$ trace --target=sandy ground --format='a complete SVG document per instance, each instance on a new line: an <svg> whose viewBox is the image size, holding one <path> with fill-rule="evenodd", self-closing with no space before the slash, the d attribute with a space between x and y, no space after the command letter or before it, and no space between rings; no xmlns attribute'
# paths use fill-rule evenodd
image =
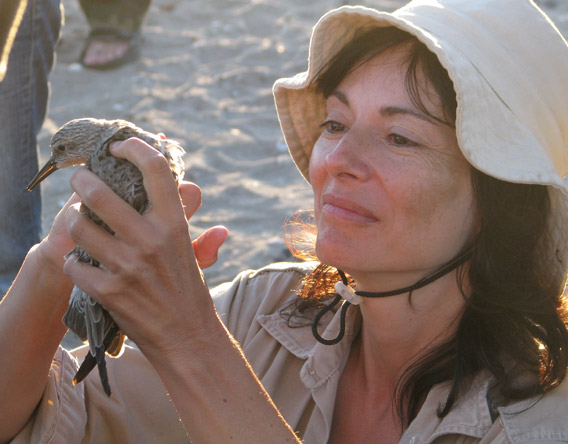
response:
<svg viewBox="0 0 568 444"><path fill-rule="evenodd" d="M259 267L271 262L289 258L282 239L282 227L286 217L296 210L311 207L310 190L291 162L281 135L274 108L271 87L276 78L292 75L305 69L311 28L324 12L338 6L357 3L390 11L407 2L400 0L369 0L358 2L332 0L154 0L143 28L144 38L141 60L113 71L101 72L84 69L77 62L88 28L76 0L64 0L66 21L58 49L56 66L51 76L52 94L47 118L39 138L42 163L49 157L49 139L55 130L70 119L89 116L101 118L124 118L152 132L162 132L179 141L186 150L186 178L199 184L203 190L203 205L191 222L191 232L195 235L211 225L224 224L230 229L230 236L222 250L218 263L204 272L210 286L230 279L240 270ZM71 170L64 170L46 179L42 190L44 202L43 226L45 231L71 192L68 182ZM550 14L564 34L568 36L568 0L543 0L538 3Z"/></svg>

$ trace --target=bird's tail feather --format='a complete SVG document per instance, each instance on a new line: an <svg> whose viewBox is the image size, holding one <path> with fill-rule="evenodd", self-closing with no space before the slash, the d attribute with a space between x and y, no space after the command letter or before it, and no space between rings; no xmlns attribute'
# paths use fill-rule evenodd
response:
<svg viewBox="0 0 568 444"><path fill-rule="evenodd" d="M88 352L80 367L75 375L73 379L73 385L76 385L84 380L85 378L95 366L96 366L97 362L94 356L89 353Z"/></svg>
<svg viewBox="0 0 568 444"><path fill-rule="evenodd" d="M88 353L73 379L73 385L76 385L84 380L85 378L96 365L97 365L104 392L110 397L111 395L111 390L108 377L105 356L104 347L97 347L95 357L90 353Z"/></svg>
<svg viewBox="0 0 568 444"><path fill-rule="evenodd" d="M111 397L111 392L106 365L105 352L103 347L97 347L96 352L96 360L100 378L104 390L107 396Z"/></svg>
<svg viewBox="0 0 568 444"><path fill-rule="evenodd" d="M125 336L115 323L107 334L103 345L95 348L95 356L90 352L88 352L73 379L73 386L83 381L89 373L93 370L95 366L98 366L99 374L105 393L110 396L111 392L106 365L105 354L105 350L110 353L111 356L116 357L122 353Z"/></svg>

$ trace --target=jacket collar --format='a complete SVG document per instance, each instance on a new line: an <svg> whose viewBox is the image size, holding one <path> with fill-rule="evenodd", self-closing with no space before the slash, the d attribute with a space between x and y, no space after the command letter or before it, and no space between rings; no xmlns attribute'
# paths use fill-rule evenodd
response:
<svg viewBox="0 0 568 444"><path fill-rule="evenodd" d="M267 315L258 315L257 320L264 329L277 341L291 353L295 356L306 361L301 372L301 379L308 389L312 389L324 383L333 375L342 369L349 353L351 342L360 330L360 312L358 307L353 306L348 309L346 320L346 330L344 338L338 344L330 346L319 343L312 334L310 326L290 327L287 319L278 312ZM339 313L328 312L321 319L318 329L325 338L336 337L339 331L340 319Z"/></svg>
<svg viewBox="0 0 568 444"><path fill-rule="evenodd" d="M493 423L488 402L488 392L491 380L486 373L482 372L476 376L468 389L459 399L456 404L445 417L439 419L437 412L445 404L450 388L450 382L442 383L435 386L431 389L420 411L404 434L400 442L405 443L427 444L432 442L440 436L451 434L458 434L480 439L487 434Z"/></svg>

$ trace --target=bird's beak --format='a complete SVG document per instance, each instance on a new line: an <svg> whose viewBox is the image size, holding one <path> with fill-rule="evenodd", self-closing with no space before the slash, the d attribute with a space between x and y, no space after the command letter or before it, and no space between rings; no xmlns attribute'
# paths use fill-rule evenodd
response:
<svg viewBox="0 0 568 444"><path fill-rule="evenodd" d="M42 181L52 173L58 169L55 161L52 156L48 161L34 177L31 181L26 188L27 191L32 191L34 187Z"/></svg>

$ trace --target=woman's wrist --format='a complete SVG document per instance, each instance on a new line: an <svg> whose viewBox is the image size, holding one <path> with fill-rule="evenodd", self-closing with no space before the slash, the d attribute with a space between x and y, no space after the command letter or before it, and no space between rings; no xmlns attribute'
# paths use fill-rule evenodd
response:
<svg viewBox="0 0 568 444"><path fill-rule="evenodd" d="M227 340L228 335L211 302L211 310L200 310L200 315L195 315L194 319L199 318L198 322L191 322L191 316L185 318L179 329L172 328L164 333L162 341L154 341L148 344L137 344L158 372L162 371L180 376L187 368L188 361L192 361L198 355L200 360L207 361L209 357L213 360L218 358L220 345Z"/></svg>
<svg viewBox="0 0 568 444"><path fill-rule="evenodd" d="M33 246L28 253L28 256L38 260L42 269L46 269L51 273L60 274L64 276L63 271L63 265L65 261L63 253L62 255L54 251L55 249L50 244L48 239L46 238L39 243Z"/></svg>
<svg viewBox="0 0 568 444"><path fill-rule="evenodd" d="M207 332L203 331L199 338L194 337L188 344L177 344L178 355L170 354L167 359L157 359L152 362L175 406L192 442L299 442L294 433L282 417L254 373L238 343L227 330L221 320L216 315L216 321ZM267 430L270 430L270 437L266 438Z"/></svg>
<svg viewBox="0 0 568 444"><path fill-rule="evenodd" d="M15 283L18 287L27 287L22 291L42 295L42 299L51 298L55 299L50 302L55 310L59 306L66 307L68 303L68 297L73 287L73 283L66 277L62 270L63 258L54 258L47 254L45 246L41 243L32 247L25 259Z"/></svg>

